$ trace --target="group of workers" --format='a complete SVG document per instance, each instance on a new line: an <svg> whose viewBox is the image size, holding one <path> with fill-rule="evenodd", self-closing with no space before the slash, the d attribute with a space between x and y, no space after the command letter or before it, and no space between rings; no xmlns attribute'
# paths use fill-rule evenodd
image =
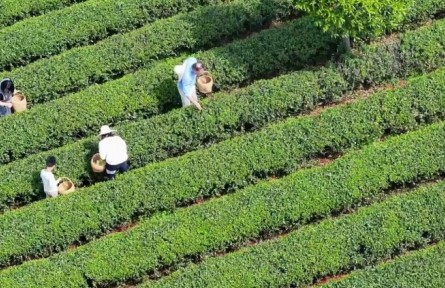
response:
<svg viewBox="0 0 445 288"><path fill-rule="evenodd" d="M101 159L105 161L105 169L107 178L110 180L114 178L117 171L124 172L129 169L127 147L126 142L119 136L115 134L116 131L111 129L107 124L101 127L99 135L99 154ZM57 197L59 193L58 185L62 182L60 178L56 180L53 172L56 166L56 158L53 156L49 156L46 160L46 167L40 171L40 175L43 185L44 191L47 197Z"/></svg>
<svg viewBox="0 0 445 288"><path fill-rule="evenodd" d="M98 145L100 158L105 161L105 168L107 179L113 180L117 171L122 172L129 170L127 146L126 142L119 136L115 134L116 131L111 129L109 126L105 125L101 127L99 135L100 140ZM196 85L197 77L201 75L204 71L202 62L192 57L185 59L182 65L177 65L174 70L178 78L177 86L181 99L183 107L193 105L199 110L203 110L199 102L196 90ZM47 197L58 197L58 186L61 182L61 179L56 179L53 173L57 162L55 156L49 156L46 160L46 168L41 170L40 176L43 183L44 191ZM9 100L0 100L0 106L12 108L7 104ZM12 85L12 92L14 90Z"/></svg>

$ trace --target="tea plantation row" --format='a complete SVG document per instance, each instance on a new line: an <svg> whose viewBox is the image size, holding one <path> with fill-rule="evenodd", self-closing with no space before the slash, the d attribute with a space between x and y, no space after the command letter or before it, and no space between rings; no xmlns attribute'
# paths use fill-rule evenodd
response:
<svg viewBox="0 0 445 288"><path fill-rule="evenodd" d="M76 92L96 83L101 83L121 76L143 66L153 65L153 62L172 55L184 50L196 50L216 46L233 39L244 33L261 28L263 24L276 18L288 15L289 11L288 6L280 5L274 1L266 2L257 0L240 1L236 0L226 4L199 7L194 11L177 15L166 19L160 19L139 29L134 30L129 33L115 35L93 45L72 49L50 58L39 61L3 74L17 80L17 84L26 94L28 102L32 105L55 99L72 92ZM171 74L171 69L164 73Z"/></svg>
<svg viewBox="0 0 445 288"><path fill-rule="evenodd" d="M379 44L368 47L355 56L344 59L342 64L318 71L299 72L279 77L276 79L258 82L247 89L234 93L219 93L211 101L204 100L205 110L201 113L181 109L146 120L132 122L118 126L119 133L128 141L132 166L136 168L194 149L203 142L210 143L244 132L244 127L249 126L250 130L260 128L271 121L282 119L291 115L313 109L317 105L330 103L342 97L345 91L368 83L377 84L387 80L415 73L420 70L427 71L444 64L440 61L432 61L431 54L425 52L424 46L438 47L433 52L439 54L445 52L443 40L445 21L440 21L432 25L403 35L401 46ZM84 180L91 181L91 172L88 159L97 151L97 137L89 137L78 142L47 152L32 155L25 159L11 163L0 168L7 180L0 183L0 202L3 209L16 202L27 203L36 199L40 194L40 179L27 171L38 171L45 158L49 155L56 155L59 160L59 173L70 177L78 185ZM216 71L224 71L223 65L225 57L220 59L221 63ZM42 134L42 141L49 147L51 142ZM360 74L350 74L349 71L360 71ZM256 71L260 72L268 66L264 66ZM372 69L368 68L369 62L373 64ZM250 77L256 77L253 72Z"/></svg>
<svg viewBox="0 0 445 288"><path fill-rule="evenodd" d="M211 196L225 190L243 187L256 181L256 177L280 171L287 173L295 170L307 159L327 150L338 152L362 146L378 139L388 132L399 133L416 128L421 125L442 119L445 102L443 98L444 93L445 69L435 73L413 80L407 87L399 90L381 93L367 100L329 110L317 116L292 119L269 127L264 130L214 145L208 149L192 152L182 157L153 164L126 174L112 182L100 183L89 188L85 188L70 196L38 202L0 216L0 229L5 232L0 236L2 247L0 254L0 264L7 265L20 262L31 256L45 256L64 249L81 238L92 239L120 224L133 221L135 216L143 214L148 215L185 204L204 196Z"/></svg>
<svg viewBox="0 0 445 288"><path fill-rule="evenodd" d="M290 286L301 287L310 284L322 277L373 264L412 247L421 247L433 241L443 240L445 235L445 192L445 182L434 185L427 186L407 195L399 195L379 204L364 208L349 216L324 221L319 224L305 227L286 236L221 257L209 259L198 265L193 264L155 282L148 282L138 287L244 287L279 287ZM424 138L423 143L428 147L427 138L435 136L433 130L417 134L418 138ZM443 124L438 134L444 135Z"/></svg>
<svg viewBox="0 0 445 288"><path fill-rule="evenodd" d="M160 215L147 221L128 233L111 236L80 248L75 251L39 261L34 261L0 272L0 282L4 288L21 281L23 287L70 281L65 285L81 287L87 282L98 284L115 283L133 277L138 277L165 264L169 265L187 256L218 250L252 237L257 237L264 231L276 231L289 225L304 224L315 218L324 217L375 196L393 185L431 177L443 171L445 156L445 124L441 122L411 133L390 139L383 143L373 144L361 151L354 152L325 167L301 171L281 180L257 185L235 194L202 205L180 210L173 214ZM222 257L205 260L200 266L192 265L154 283L147 282L144 286L178 287L179 283L195 288L197 284L214 287L241 286L273 286L310 284L314 279L342 271L371 264L402 249L444 238L445 221L441 215L445 211L444 182L421 189L408 195L394 197L386 202L362 209L356 214L304 227L283 238ZM64 279L58 278L64 271L72 276ZM33 275L35 271L45 271L37 277Z"/></svg>
<svg viewBox="0 0 445 288"><path fill-rule="evenodd" d="M223 0L167 0L163 1L151 0L128 0L124 1L106 0L91 0L59 10L38 17L28 18L13 25L0 30L0 37L8 40L8 45L1 47L0 69L8 69L19 66L25 65L37 59L51 56L80 45L87 45L116 33L129 31L139 27L148 22L152 22L160 18L168 17L181 12L189 11L201 5L211 5L224 2Z"/></svg>

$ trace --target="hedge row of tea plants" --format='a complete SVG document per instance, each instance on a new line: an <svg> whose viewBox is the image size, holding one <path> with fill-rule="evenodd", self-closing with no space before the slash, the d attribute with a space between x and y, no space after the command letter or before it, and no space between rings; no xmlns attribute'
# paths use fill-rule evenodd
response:
<svg viewBox="0 0 445 288"><path fill-rule="evenodd" d="M434 18L439 14L443 12L444 4L442 0L428 0L426 1L415 1L413 6L412 6L410 11L405 16L405 23L412 23L416 22L423 21Z"/></svg>
<svg viewBox="0 0 445 288"><path fill-rule="evenodd" d="M166 19L127 34L115 36L95 45L73 49L51 58L36 62L28 66L19 68L3 75L15 79L19 87L26 92L28 99L32 104L39 103L52 99L58 98L67 93L75 92L95 83L101 83L113 79L149 63L154 59L173 54L180 48L194 48L198 47L199 42L207 39L201 31L207 29L211 30L213 25L220 25L219 14L230 8L224 5L222 6L213 6L189 16L180 15L172 19ZM413 23L426 18L437 12L445 10L445 2L434 0L430 1L419 1L414 7L409 17L409 22ZM288 1L276 0L272 1L262 1L257 8L253 4L259 1L249 1L251 13L256 12L259 7L269 7L261 10L261 14L270 14L277 13L277 7L282 6L283 17L293 9L288 9ZM193 23L198 23L192 30L196 33L191 37L186 33ZM212 21L215 16L215 23L207 24L207 21ZM163 41L159 41L158 35L163 35ZM305 30L296 32L300 37ZM188 40L181 45L181 39ZM317 37L312 36L313 40L320 36L318 32ZM231 9L232 14L238 12ZM249 29L256 28L253 24ZM242 9L246 9L247 2ZM178 34L180 30L184 35ZM228 24L232 24L228 19Z"/></svg>
<svg viewBox="0 0 445 288"><path fill-rule="evenodd" d="M0 282L4 288L13 279L20 278L25 286L37 283L31 273L37 270L46 271L47 267L58 266L57 270L84 275L91 283L100 287L134 279L166 265L169 266L193 255L197 256L239 245L247 239L258 238L271 232L307 224L311 220L329 216L331 213L359 205L362 201L368 202L395 184L409 183L433 177L444 171L445 157L445 126L443 122L412 133L392 138L383 143L375 143L360 151L356 151L324 167L303 170L277 181L264 182L231 195L196 206L179 210L172 214L167 213L158 215L142 222L135 228L127 232L112 235L81 247L72 252L63 253L50 258L26 263L0 273ZM54 278L50 272L45 276L38 276L39 283L50 283ZM55 282L62 286L65 279ZM438 185L443 192L445 183ZM86 280L79 278L79 284ZM235 287L248 287L243 285Z"/></svg>
<svg viewBox="0 0 445 288"><path fill-rule="evenodd" d="M340 97L345 90L368 83L370 79L377 79L370 84L380 83L394 77L415 73L420 68L424 70L432 69L434 66L420 67L430 59L430 54L411 50L404 46L401 50L405 51L404 62L411 63L406 69L392 64L396 54L391 46L369 46L359 55L344 59L344 64L317 72L299 72L269 81L261 81L245 91L233 94L223 93L215 95L215 101L203 101L205 108L201 114L189 109L181 109L146 120L118 126L119 132L127 141L130 146L132 167L143 166L153 161L161 160L197 148L204 142L214 142L244 131L263 127L269 121L282 119L290 115L310 110L319 104L329 103ZM63 147L43 153L34 154L25 159L16 161L0 168L0 173L7 177L0 184L0 205L3 210L15 202L27 203L42 195L38 173L45 158L50 154L58 156L60 173L69 176L77 185L90 183L96 180L90 171L88 159L97 151L97 138L94 136ZM431 46L441 47L440 37L431 37L440 34L440 25L433 25L427 30L423 28L416 32L409 32L413 39L423 40L419 43L427 43ZM398 67L398 69L387 69L388 74L379 73L383 67ZM348 71L361 71L361 74L345 73ZM58 142L61 146L69 140ZM418 35L425 35L425 38L419 39ZM343 77L349 82L349 88ZM442 65L439 60L435 65ZM171 127L176 127L174 134ZM404 39L412 39L406 35ZM369 63L376 64L369 67ZM22 146L15 148L20 150ZM175 93L174 87L171 92ZM51 143L50 139L46 144Z"/></svg>
<svg viewBox="0 0 445 288"><path fill-rule="evenodd" d="M105 123L115 123L122 120L148 117L166 110L173 105L179 105L176 86L171 74L174 65L182 62L183 58L165 60L153 66L104 85L91 87L79 93L37 107L23 114L18 114L0 119L0 123L7 120L9 125L4 125L0 135L0 142L5 144L0 147L0 163L7 163L34 153L65 145L79 138L96 134L98 128ZM198 54L210 67L218 84L224 88L276 73L314 63L317 58L327 57L335 43L325 36L312 39L319 31L306 19L299 19L283 27L262 32L251 38L222 47ZM445 21L438 21L432 25L404 34L401 43L373 45L364 49L359 55L346 58L337 69L353 87L363 84L373 84L418 71L427 71L445 64L445 57L436 57L445 53L444 37ZM28 126L33 121L33 130ZM296 33L300 37L293 37ZM113 106L108 105L113 101Z"/></svg>
<svg viewBox="0 0 445 288"><path fill-rule="evenodd" d="M0 222L2 248L0 252L0 264L5 265L20 262L32 256L45 256L64 249L81 238L91 240L121 224L133 221L135 216L152 214L158 211L173 209L178 206L187 204L200 197L212 196L225 190L230 191L250 184L267 175L278 171L285 174L295 170L307 159L327 151L341 152L347 149L356 148L378 139L389 132L398 133L414 129L423 124L437 121L443 117L444 105L445 69L430 76L425 76L413 81L407 88L379 94L364 101L328 110L317 116L296 118L271 126L260 131L213 145L208 149L195 151L178 158L173 158L120 175L115 181L100 183L67 196L37 202L1 215Z"/></svg>
<svg viewBox="0 0 445 288"><path fill-rule="evenodd" d="M221 45L246 32L257 30L273 19L287 16L292 9L281 0L268 1L256 0L241 1L235 0L225 4L200 7L194 11L159 20L126 34L119 34L111 37L94 45L76 48L50 58L2 74L16 80L16 85L26 92L27 100L31 105L58 98L63 94L80 90L95 83L102 83L131 72L144 65L150 65L155 61L170 56L175 56L180 50L198 50ZM165 73L170 74L171 70Z"/></svg>
<svg viewBox="0 0 445 288"><path fill-rule="evenodd" d="M82 2L86 0L24 0L20 1L12 0L3 0L0 5L2 12L0 15L0 28L7 26L26 18L30 17L44 14L48 12L66 7L75 3Z"/></svg>
<svg viewBox="0 0 445 288"><path fill-rule="evenodd" d="M272 232L307 224L313 220L327 217L333 213L368 202L393 186L432 178L445 170L445 159L444 124L424 131L394 138L382 143L373 144L360 151L353 152L325 167L306 170L302 170L280 180L262 183L225 197L186 209L181 209L172 214L164 214L141 222L136 228L124 233L115 234L93 242L79 248L73 252L63 253L46 260L57 263L66 271L72 271L73 267L99 286L128 281L164 266L170 266L192 255L197 256L239 245L245 241ZM18 271L22 274L30 274L26 265L21 269L5 273L9 278ZM48 264L36 261L32 266Z"/></svg>
<svg viewBox="0 0 445 288"><path fill-rule="evenodd" d="M154 0L127 0L123 2L111 0L91 0L37 17L29 18L0 30L0 36L4 39L8 39L7 48L1 48L0 69L7 69L24 65L41 58L52 56L77 46L88 45L106 37L112 34L129 31L160 18L165 18L181 12L189 11L201 5L210 5L230 2L222 0L168 0L164 1ZM408 15L406 21L416 21L424 19L435 12L443 11L444 5L436 0L416 0L420 3ZM289 6L290 0L271 0L280 5ZM20 5L18 1L16 5Z"/></svg>
<svg viewBox="0 0 445 288"><path fill-rule="evenodd" d="M319 287L333 288L348 287L367 287L372 288L381 287L404 288L402 287L431 288L441 287L445 281L444 277L445 273L445 242L442 241L436 245L420 250L398 258L393 261L380 265L374 268L364 270L360 270L352 273L345 278L339 281L332 281L325 285Z"/></svg>
<svg viewBox="0 0 445 288"><path fill-rule="evenodd" d="M21 114L15 114L0 119L0 125L3 123L0 133L0 163L6 163L40 151L62 146L79 138L96 134L100 126L110 122L114 123L121 120L148 117L169 110L173 103L179 104L180 100L173 74L173 67L185 60L182 57L159 62L151 67L100 86L93 86L79 93L41 105ZM252 37L201 53L196 55L209 66L220 88L228 88L237 84L272 75L291 69L313 64L316 60L327 56L332 49L328 48L331 41L325 36L313 38L320 33L306 18L292 22L279 28L264 31ZM297 33L300 37L294 37Z"/></svg>
<svg viewBox="0 0 445 288"><path fill-rule="evenodd" d="M137 286L141 288L152 287L270 287L301 287L312 284L314 280L327 276L366 266L400 253L413 247L421 247L433 241L443 240L445 236L445 182L439 184L423 187L412 193L393 197L382 203L361 209L357 213L337 219L326 220L317 225L307 226L284 237L263 243L254 247L246 248L223 257L210 258L199 265L193 264L155 282L150 282ZM427 133L419 136L426 138L431 136ZM443 128L440 134L444 133Z"/></svg>
<svg viewBox="0 0 445 288"><path fill-rule="evenodd" d="M200 114L193 109L176 109L168 113L155 116L149 119L127 123L117 126L118 134L126 140L130 154L131 168L137 168L181 154L246 132L260 129L270 122L279 120L289 116L311 110L321 103L329 103L341 97L347 85L338 73L328 69L315 72L306 71L293 73L268 80L261 80L246 88L230 93L222 92L202 101L205 108ZM45 152L34 154L24 159L0 166L0 174L5 175L0 183L0 207L6 209L15 202L27 203L44 196L41 185L41 180L38 174L48 156L53 155L58 158L57 175L68 175L77 187L100 180L92 171L88 159L97 152L98 138L94 136Z"/></svg>
<svg viewBox="0 0 445 288"><path fill-rule="evenodd" d="M32 17L0 30L0 37L7 40L8 45L3 45L0 50L2 56L0 60L0 69L9 69L27 64L38 59L58 54L62 51L78 46L91 44L112 34L129 31L139 27L146 23L155 21L160 18L165 18L182 12L189 11L201 5L211 5L224 2L223 0L168 0L164 1L154 0L128 0L124 1L106 0L91 0L37 17Z"/></svg>

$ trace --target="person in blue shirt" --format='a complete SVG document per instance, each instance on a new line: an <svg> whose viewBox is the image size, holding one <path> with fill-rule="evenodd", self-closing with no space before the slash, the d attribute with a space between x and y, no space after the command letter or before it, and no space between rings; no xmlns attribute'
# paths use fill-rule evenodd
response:
<svg viewBox="0 0 445 288"><path fill-rule="evenodd" d="M179 93L180 94L183 106L184 107L188 106L192 104L199 110L202 110L202 108L198 101L196 90L196 81L198 76L204 72L202 62L192 57L188 57L184 62L178 73L179 80L177 85Z"/></svg>

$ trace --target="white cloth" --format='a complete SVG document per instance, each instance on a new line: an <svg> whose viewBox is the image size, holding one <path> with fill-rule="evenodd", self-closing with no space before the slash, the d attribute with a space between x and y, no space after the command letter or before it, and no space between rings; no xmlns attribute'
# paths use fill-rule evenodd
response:
<svg viewBox="0 0 445 288"><path fill-rule="evenodd" d="M178 83L178 90L181 97L183 107L190 106L191 104L190 100L189 99L185 94L180 87L179 81ZM191 88L191 98L197 102L198 102L198 99L196 90L196 86L195 86Z"/></svg>
<svg viewBox="0 0 445 288"><path fill-rule="evenodd" d="M112 137L107 137L103 139L99 142L99 150L100 158L106 161L107 164L112 165L117 165L122 163L128 160L127 146L125 142L121 137L117 136L110 136Z"/></svg>
<svg viewBox="0 0 445 288"><path fill-rule="evenodd" d="M181 80L185 70L185 60L184 63L181 65L176 65L174 68L174 72L176 75L178 79L179 82Z"/></svg>
<svg viewBox="0 0 445 288"><path fill-rule="evenodd" d="M46 171L46 169L42 169L44 170L41 170L40 176L42 180L44 188L44 191L47 196L53 197L57 197L58 195L58 188L57 184L58 184L52 172Z"/></svg>

